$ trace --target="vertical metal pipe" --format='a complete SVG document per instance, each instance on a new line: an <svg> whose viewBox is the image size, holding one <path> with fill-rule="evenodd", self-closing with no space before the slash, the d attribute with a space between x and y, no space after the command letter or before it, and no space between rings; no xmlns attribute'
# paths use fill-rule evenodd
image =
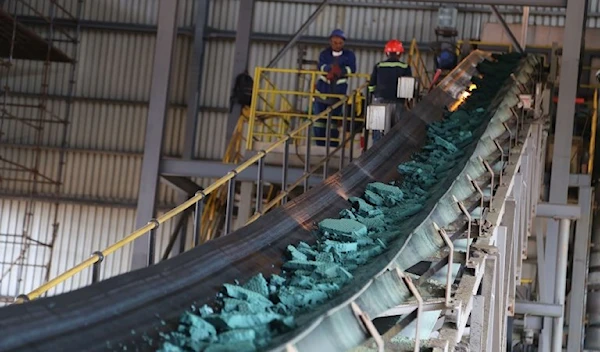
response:
<svg viewBox="0 0 600 352"><path fill-rule="evenodd" d="M155 257L156 237L156 228L155 228L151 230L150 229L149 238L149 243L148 262L148 266L153 265L155 261Z"/></svg>
<svg viewBox="0 0 600 352"><path fill-rule="evenodd" d="M224 234L227 235L231 232L232 225L233 211L233 206L235 190L235 182L236 177L234 175L228 182L228 188L226 208L225 226L224 230Z"/></svg>
<svg viewBox="0 0 600 352"><path fill-rule="evenodd" d="M352 103L350 113L350 141L349 160L350 164L353 160L354 143L355 133L355 125L356 105L357 101L355 93L352 98Z"/></svg>
<svg viewBox="0 0 600 352"><path fill-rule="evenodd" d="M564 306L565 302L565 295L567 275L568 250L570 231L570 227L571 221L568 219L561 219L559 222L558 245L558 253L556 267L555 303ZM558 318L554 318L553 323L553 331L552 352L562 352L562 344L564 324L564 308L563 311L563 315Z"/></svg>
<svg viewBox="0 0 600 352"><path fill-rule="evenodd" d="M201 220L203 211L203 207L205 200L205 196L203 196L203 198L197 201L195 205L194 220L194 247L196 247L200 244L201 238Z"/></svg>
<svg viewBox="0 0 600 352"><path fill-rule="evenodd" d="M342 135L340 144L341 146L341 152L339 164L339 170L341 170L344 166L345 151L346 143L346 131L347 109L347 105L345 102L343 106L342 124L342 128L341 135Z"/></svg>
<svg viewBox="0 0 600 352"><path fill-rule="evenodd" d="M97 251L92 254L98 257L98 261L93 264L92 273L92 283L96 283L98 282L100 278L101 266L104 259L104 255L101 251Z"/></svg>
<svg viewBox="0 0 600 352"><path fill-rule="evenodd" d="M292 138L288 135L284 145L284 151L282 167L282 191L284 195L287 190L288 177L289 155L289 148L291 139ZM282 205L284 205L287 201L287 196L283 196L281 200Z"/></svg>
<svg viewBox="0 0 600 352"><path fill-rule="evenodd" d="M326 133L326 137L325 146L326 154L325 152L326 159L323 165L323 179L326 179L328 176L328 171L329 159L326 158L329 156L330 151L331 133L332 111L328 111L330 112L327 114Z"/></svg>
<svg viewBox="0 0 600 352"><path fill-rule="evenodd" d="M524 51L525 49L526 51L527 41L528 28L529 20L529 16L530 10L529 6L524 6L523 9L522 22L521 37L520 44Z"/></svg>
<svg viewBox="0 0 600 352"><path fill-rule="evenodd" d="M311 143L312 143L311 139L312 123L307 126L306 137L306 150L305 157L304 174L307 175L310 173L310 159ZM304 192L307 192L309 187L309 180L310 176L307 176L304 180Z"/></svg>
<svg viewBox="0 0 600 352"><path fill-rule="evenodd" d="M264 185L263 181L264 159L264 154L258 161L257 187L256 192L256 197L255 212L259 214L262 210L263 191ZM262 154L265 151L261 151Z"/></svg>
<svg viewBox="0 0 600 352"><path fill-rule="evenodd" d="M366 112L364 117L365 121L364 126L363 125L364 131L363 146L362 150L363 154L367 150L368 146L369 135L369 131L366 127ZM367 97L369 93L367 88L365 88L365 95L363 96Z"/></svg>

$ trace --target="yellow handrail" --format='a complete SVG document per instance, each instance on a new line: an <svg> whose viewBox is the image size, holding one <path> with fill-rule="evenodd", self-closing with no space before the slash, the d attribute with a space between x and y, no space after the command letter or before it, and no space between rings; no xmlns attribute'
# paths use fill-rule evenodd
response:
<svg viewBox="0 0 600 352"><path fill-rule="evenodd" d="M595 89L594 94L592 123L591 124L591 132L589 148L588 173L591 175L593 171L595 153L596 135L597 131L598 115L598 89Z"/></svg>
<svg viewBox="0 0 600 352"><path fill-rule="evenodd" d="M130 243L191 207L224 185L230 180L268 154L276 150L288 140L301 133L305 130L315 121L319 118L322 118L341 105L347 103L349 99L358 92L366 88L368 83L365 83L335 104L329 107L324 111L310 120L305 122L279 140L273 143L264 150L258 152L247 160L242 163L203 190L198 192L193 196L181 204L155 219L151 219L147 224L134 231L119 241L109 246L98 253L94 253L91 257L87 259L28 293L29 294L19 296L14 303L20 303L37 298L46 292L85 269L90 267L112 253ZM252 217L253 221L257 217Z"/></svg>
<svg viewBox="0 0 600 352"><path fill-rule="evenodd" d="M414 67L415 71L413 73L418 80L420 85L421 89L428 89L431 84L431 80L428 75L426 65L421 55L416 39L413 39L409 51L409 56L408 60L411 67Z"/></svg>
<svg viewBox="0 0 600 352"><path fill-rule="evenodd" d="M295 119L302 120L306 119L310 120L314 117L312 110L312 102L316 97L325 98L335 98L342 99L347 97L343 94L323 94L313 91L318 76L324 75L324 72L314 70L298 69L268 68L256 67L254 76L258 78L254 82L246 142L246 150L253 150L253 142L270 142L285 135ZM271 77L275 74L288 74L297 77L310 75L310 91L300 90L286 90L278 89L266 76ZM306 102L308 99L308 112L297 111L297 107L290 103L288 97L301 98ZM366 74L349 74L347 78L363 78L367 80L371 77ZM300 133L293 138L295 142L304 138L304 134ZM331 116L334 121L342 120L343 116ZM277 98L281 99L281 105L277 108ZM331 138L331 140L339 142L340 138ZM269 99L269 104L260 104ZM363 120L360 118L354 118L357 122ZM324 138L314 137L316 141ZM266 84L262 84L264 80Z"/></svg>

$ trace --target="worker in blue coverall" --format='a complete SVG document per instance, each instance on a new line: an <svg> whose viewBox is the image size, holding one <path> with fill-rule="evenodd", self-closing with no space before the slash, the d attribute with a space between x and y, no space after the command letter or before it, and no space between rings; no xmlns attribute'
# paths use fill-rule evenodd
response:
<svg viewBox="0 0 600 352"><path fill-rule="evenodd" d="M402 43L397 40L391 40L386 43L384 50L388 60L377 63L374 67L370 80L368 90L372 96L373 103L389 103L394 104L392 127L400 119L405 107L405 99L397 98L397 93L398 81L400 77L412 77L412 70L408 64L400 60L400 56L405 52ZM373 141L379 140L382 136L384 132L375 130L373 133Z"/></svg>
<svg viewBox="0 0 600 352"><path fill-rule="evenodd" d="M316 115L324 111L330 106L338 102L340 98L328 98L324 96L319 96L318 93L327 94L337 94L346 95L348 87L347 79L347 75L356 72L356 60L355 55L352 51L343 49L346 37L343 31L339 29L334 29L330 36L330 47L324 50L320 53L318 62L319 70L327 74L319 77L316 84L316 97L313 106L313 114ZM313 129L315 137L325 138L326 134L327 118L317 119L313 126ZM330 128L330 139L339 138L339 133L336 122L332 121ZM343 105L332 111L332 116L343 116ZM325 146L326 140L317 140L316 144L320 146ZM330 146L337 147L339 143L336 141L330 141Z"/></svg>

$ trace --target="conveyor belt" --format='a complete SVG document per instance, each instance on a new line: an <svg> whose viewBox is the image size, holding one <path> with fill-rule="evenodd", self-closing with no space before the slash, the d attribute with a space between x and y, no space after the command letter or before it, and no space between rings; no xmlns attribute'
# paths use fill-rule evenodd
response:
<svg viewBox="0 0 600 352"><path fill-rule="evenodd" d="M474 64L482 58L482 52L468 58L445 82L426 97L411 112L402 128L396 128L356 161L297 199L269 213L253 223L233 233L154 266L115 277L85 288L57 296L0 309L0 351L87 351L106 350L109 346L118 347L120 343L138 341L137 348L144 350L142 334L156 339L157 331L173 329L182 311L193 305L198 306L212 302L223 284L238 280L243 282L258 272L266 274L279 272L287 245L301 241L314 242L310 231L314 223L329 217L336 218L340 210L348 207L347 197L362 195L366 184L375 181L386 182L397 178L396 165L410 159L411 154L420 149L424 143L427 123L441 119L444 106L453 102L458 93L464 90L474 72ZM343 303L356 299L373 277L382 272L403 247L405 253L398 262L405 268L420 261L425 253L412 242L407 245L400 240L394 246L396 252L390 250L356 274L354 284L347 287L336 297L315 311L305 314L297 319L299 328L274 340L272 346L283 346L291 340L299 341L303 334L311 333L320 339L320 348L325 340L339 351L355 346L366 338L359 325L339 324L336 337L330 331L336 328L336 321L344 320L344 314L337 314L333 320L325 317L340 307L353 319L352 311ZM438 188L438 197L431 197L424 210L410 221L416 226L429 215L437 200L452 183L463 167L456 167ZM430 252L442 246L442 241L433 240L425 252ZM371 285L368 290L384 292L390 288ZM321 336L310 329L322 321ZM385 305L391 302L372 302L371 306ZM396 297L396 303L407 297ZM363 295L361 299L369 299L369 295ZM311 344L304 341L304 348Z"/></svg>

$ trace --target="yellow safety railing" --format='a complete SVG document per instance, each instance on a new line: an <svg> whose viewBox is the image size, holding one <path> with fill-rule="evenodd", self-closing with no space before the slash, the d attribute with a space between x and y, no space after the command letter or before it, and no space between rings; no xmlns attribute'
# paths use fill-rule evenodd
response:
<svg viewBox="0 0 600 352"><path fill-rule="evenodd" d="M224 185L217 190L214 196L209 198L203 211L201 221L202 224L200 236L200 244L218 237L218 229L223 225L225 212L227 203L227 187ZM243 130L248 121L250 110L250 106L244 106L235 128L234 132L221 162L229 164L237 164L241 162L243 157L242 152L243 143L245 139ZM275 185L270 185L269 191L266 194L266 199L271 201L275 189Z"/></svg>
<svg viewBox="0 0 600 352"><path fill-rule="evenodd" d="M254 142L265 142L269 143L283 137L298 124L308 120L313 120L314 116L312 103L316 97L324 99L334 98L341 99L347 97L342 94L324 94L316 92L314 88L319 77L325 73L320 71L312 70L286 69L257 67L254 74L255 79L253 88L251 108L246 141L248 150L252 150ZM287 90L277 89L272 82L266 79L266 77L272 78L279 76L288 81L292 81L298 76L309 76L309 92L303 89L297 90ZM356 78L368 81L370 77L368 74L350 74L347 78L352 79ZM293 142L297 144L306 138L305 130L293 137ZM362 105L365 98L359 90L354 92L356 103ZM331 115L332 123L338 123L343 120L343 116ZM355 122L364 122L364 117L355 117ZM311 137L315 140L325 140L325 137ZM330 138L330 141L341 141L341 138ZM297 101L298 109L290 101Z"/></svg>
<svg viewBox="0 0 600 352"><path fill-rule="evenodd" d="M427 66L420 52L416 39L413 39L409 50L408 63L413 69L413 74L418 81L421 90L426 90L430 88L431 82L427 68Z"/></svg>
<svg viewBox="0 0 600 352"><path fill-rule="evenodd" d="M175 208L154 219L150 219L148 223L132 232L124 238L102 250L93 254L87 259L28 293L17 298L15 303L21 303L38 298L46 292L86 269L91 268L94 264L99 263L106 257L167 222L209 196L214 194L237 175L286 143L289 139L295 139L305 131L310 128L317 119L325 117L333 110L347 103L356 93L366 89L368 82L360 86L349 95L342 97L339 102L331 106L318 115L312 116L282 138L272 144L268 147L252 156L222 177ZM260 213L255 213L249 222L254 221L273 207L309 177L317 171L320 165L313 168L310 172L306 173L284 191L280 192L272 201L265 205ZM327 162L331 156L345 145L341 144L322 160L319 164Z"/></svg>

